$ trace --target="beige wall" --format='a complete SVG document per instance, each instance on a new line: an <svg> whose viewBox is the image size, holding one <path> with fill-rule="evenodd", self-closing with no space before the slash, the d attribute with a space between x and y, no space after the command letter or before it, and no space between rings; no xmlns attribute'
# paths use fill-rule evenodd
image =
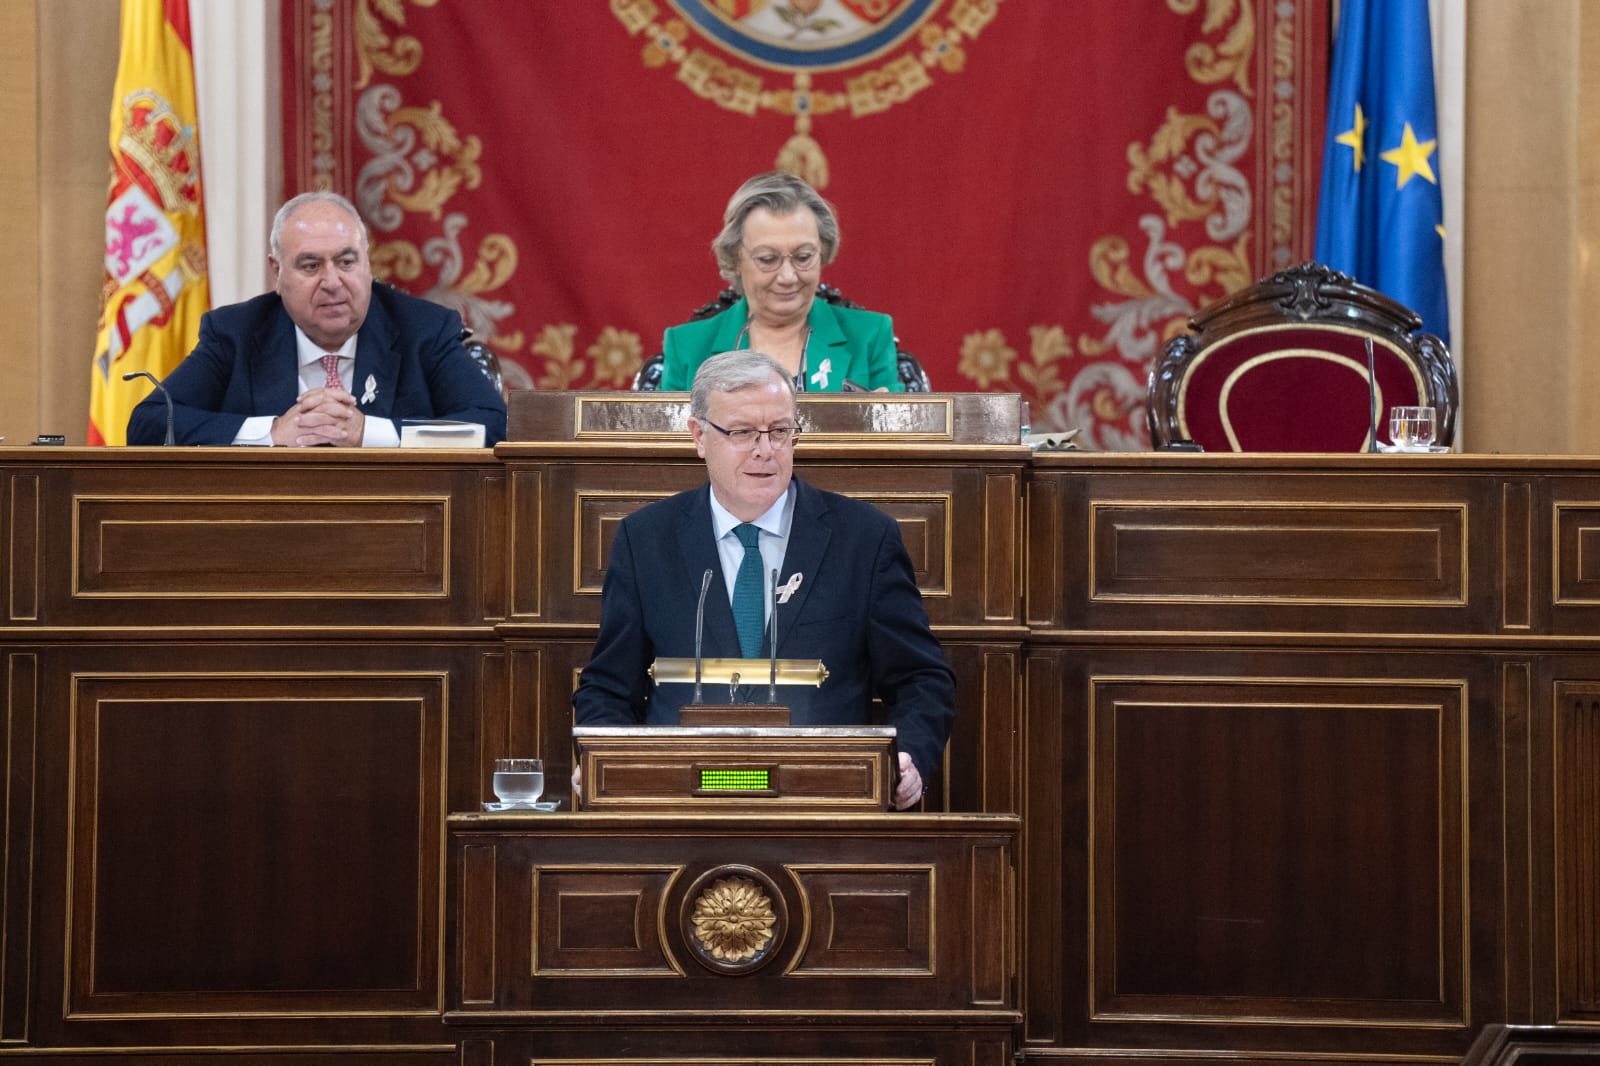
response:
<svg viewBox="0 0 1600 1066"><path fill-rule="evenodd" d="M1589 0L1541 0L1537 3L1467 0L1464 233L1463 324L1456 348L1463 365L1465 444L1470 451L1600 454L1600 330L1587 326L1585 311L1600 307L1600 5ZM98 308L110 93L117 59L118 5L110 0L0 0L0 16L11 31L0 39L0 125L8 134L0 162L0 239L17 269L0 288L0 314L11 326L0 356L0 431L9 443L26 442L38 432L62 432L75 444L86 439L88 379Z"/></svg>
<svg viewBox="0 0 1600 1066"><path fill-rule="evenodd" d="M1467 28L1466 153L1463 386L1468 449L1512 453L1600 453L1600 422L1594 409L1600 398L1600 332L1586 326L1585 310L1600 308L1593 252L1600 233L1600 138L1600 11L1585 0L1543 0L1535 4L1508 4L1485 0L1471 5Z"/></svg>
<svg viewBox="0 0 1600 1066"><path fill-rule="evenodd" d="M37 175L37 79L33 0L0 0L0 18L11 31L0 36L0 128L9 131L4 151L0 153L0 239L14 268L10 278L0 285L0 320L9 324L9 336L0 365L0 373L9 386L0 391L0 433L13 443L33 433L33 411L37 405L36 353L42 316L39 297L39 237L36 224L39 206Z"/></svg>
<svg viewBox="0 0 1600 1066"><path fill-rule="evenodd" d="M12 325L0 357L0 432L9 444L28 443L39 433L63 433L71 444L85 442L88 418L89 378L98 315L103 255L103 217L109 170L109 109L118 56L121 5L105 0L0 0L0 23L9 28L0 40L0 127L7 131L5 152L0 163L0 242L18 268L0 284L0 318Z"/></svg>

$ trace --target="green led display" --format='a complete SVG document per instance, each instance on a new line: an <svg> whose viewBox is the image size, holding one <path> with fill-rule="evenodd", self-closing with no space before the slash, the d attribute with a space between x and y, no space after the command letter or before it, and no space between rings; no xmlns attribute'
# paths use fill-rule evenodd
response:
<svg viewBox="0 0 1600 1066"><path fill-rule="evenodd" d="M728 768L710 769L702 768L700 772L700 788L705 791L749 791L770 789L770 769L744 769Z"/></svg>

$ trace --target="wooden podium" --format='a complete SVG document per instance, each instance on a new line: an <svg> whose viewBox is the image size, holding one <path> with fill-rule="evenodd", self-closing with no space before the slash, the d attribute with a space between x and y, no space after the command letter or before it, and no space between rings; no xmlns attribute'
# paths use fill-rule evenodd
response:
<svg viewBox="0 0 1600 1066"><path fill-rule="evenodd" d="M1013 1066L1018 1028L1017 816L1005 814L894 814L809 811L664 813L452 813L448 820L452 874L451 992L445 1016L465 1063L894 1063L927 1066Z"/></svg>
<svg viewBox="0 0 1600 1066"><path fill-rule="evenodd" d="M584 782L581 809L591 811L886 811L891 803L896 761L893 727L769 727L732 725L695 727L574 726L574 757Z"/></svg>

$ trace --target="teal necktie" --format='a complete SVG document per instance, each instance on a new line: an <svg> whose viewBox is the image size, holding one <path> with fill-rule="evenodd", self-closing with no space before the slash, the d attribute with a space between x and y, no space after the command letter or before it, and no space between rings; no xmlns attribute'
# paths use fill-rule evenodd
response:
<svg viewBox="0 0 1600 1066"><path fill-rule="evenodd" d="M760 655L764 626L765 603L762 556L759 547L759 529L754 525L746 523L735 527L734 532L743 546L744 554L736 577L732 601L732 606L743 658L755 658Z"/></svg>

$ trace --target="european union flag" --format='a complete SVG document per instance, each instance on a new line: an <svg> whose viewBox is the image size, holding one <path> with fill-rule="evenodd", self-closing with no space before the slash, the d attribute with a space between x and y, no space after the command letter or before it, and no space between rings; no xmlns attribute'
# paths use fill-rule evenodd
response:
<svg viewBox="0 0 1600 1066"><path fill-rule="evenodd" d="M1424 329L1448 343L1448 313L1443 256L1442 198L1439 185L1435 96L1427 0L1343 0L1334 51L1315 253L1319 262L1348 274L1405 305L1422 317Z"/></svg>

